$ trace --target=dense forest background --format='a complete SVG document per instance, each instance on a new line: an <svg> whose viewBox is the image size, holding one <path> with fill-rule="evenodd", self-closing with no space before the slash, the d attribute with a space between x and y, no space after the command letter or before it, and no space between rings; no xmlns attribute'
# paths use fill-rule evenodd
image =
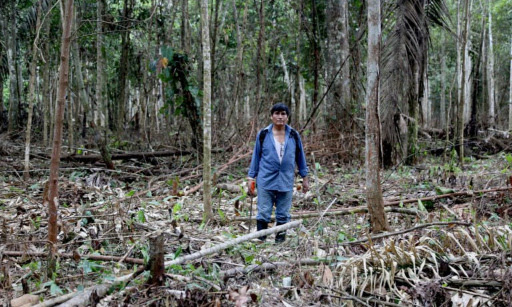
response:
<svg viewBox="0 0 512 307"><path fill-rule="evenodd" d="M46 306L123 305L181 306L312 305L466 306L511 305L512 203L511 199L512 63L512 0L297 0L248 1L230 0L13 0L0 2L0 266L0 304L23 305L15 300ZM295 184L291 223L285 224L290 235L284 245L254 243L255 198L247 196L245 176L257 131L269 123L269 108L279 101L291 106L290 125L299 131L305 145L312 184L311 192L301 193L300 179Z"/></svg>
<svg viewBox="0 0 512 307"><path fill-rule="evenodd" d="M345 161L362 159L360 142L364 130L366 57L366 5L364 1L214 1L209 7L212 78L212 142L215 148L225 148L247 140L250 130L258 129L267 122L269 106L280 101L289 104L292 110L291 124L307 138L311 136L324 142L317 148ZM200 26L201 21L198 1L84 1L76 1L73 15L69 88L66 97L64 128L66 150L71 153L96 145L92 126L115 148L124 149L130 146L147 149L161 143L173 149L200 149L202 137L202 50ZM380 109L384 164L389 167L405 160L413 162L418 153L416 135L439 128L455 134L461 109L466 135L488 129L509 130L511 27L511 1L469 1L467 9L464 1L411 1L382 1L382 45ZM62 5L57 1L27 1L3 1L0 82L3 90L0 103L1 129L13 138L26 136L22 133L28 126L40 147L51 144L57 97Z"/></svg>

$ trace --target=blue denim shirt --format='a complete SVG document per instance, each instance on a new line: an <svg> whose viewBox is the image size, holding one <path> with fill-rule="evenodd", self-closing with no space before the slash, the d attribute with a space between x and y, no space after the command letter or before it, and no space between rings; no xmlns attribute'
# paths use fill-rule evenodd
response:
<svg viewBox="0 0 512 307"><path fill-rule="evenodd" d="M257 135L251 162L248 174L249 177L256 178L256 182L259 188L284 192L293 190L295 167L298 166L299 174L303 177L308 176L308 169L302 143L299 135L298 154L296 158L296 146L294 137L290 136L291 126L285 125L285 145L284 154L281 164L274 145L274 137L272 131L273 123L264 129L268 130L262 145L260 145L259 136L260 131Z"/></svg>

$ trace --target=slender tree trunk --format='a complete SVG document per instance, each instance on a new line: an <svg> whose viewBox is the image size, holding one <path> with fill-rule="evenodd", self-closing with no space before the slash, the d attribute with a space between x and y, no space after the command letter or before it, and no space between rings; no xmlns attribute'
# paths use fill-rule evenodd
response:
<svg viewBox="0 0 512 307"><path fill-rule="evenodd" d="M39 33L41 26L41 14L42 9L41 0L39 0L37 6L36 29L36 36L33 43L32 50L32 59L30 65L29 93L28 106L28 115L26 131L25 140L25 150L24 171L24 175L23 173L24 180L28 180L30 177L30 153L31 135L33 112L33 107L36 99L35 94L36 81L37 56L37 48Z"/></svg>
<svg viewBox="0 0 512 307"><path fill-rule="evenodd" d="M126 114L126 87L129 64L130 56L129 58L130 50L130 30L131 18L133 7L133 0L124 0L123 15L123 20L122 24L124 29L122 33L121 52L119 67L117 99L116 125L118 138L121 139L121 135L125 128Z"/></svg>
<svg viewBox="0 0 512 307"><path fill-rule="evenodd" d="M50 174L48 186L48 199L42 200L48 204L48 214L49 218L48 225L48 240L51 245L50 248L48 274L50 278L55 270L55 257L57 250L57 245L58 225L57 227L58 211L57 205L58 197L58 181L62 139L63 121L66 97L66 93L69 81L69 61L71 34L71 29L73 16L73 0L67 0L64 12L64 20L62 37L61 42L60 65L59 72L59 85L57 99L57 105L55 117L55 124L52 155L50 165Z"/></svg>
<svg viewBox="0 0 512 307"><path fill-rule="evenodd" d="M241 24L239 18L238 12L236 4L236 0L233 0L233 8L236 32L237 45L236 60L235 71L236 69L235 78L235 84L233 94L233 100L235 103L235 107L234 109L236 121L245 120L245 118L240 118L239 111L247 116L241 109L243 105L243 99L242 99L245 87L244 76L243 64L244 46L244 33L247 21L247 3L244 4L243 19ZM229 119L228 122L232 122Z"/></svg>
<svg viewBox="0 0 512 307"><path fill-rule="evenodd" d="M511 34L510 49L510 65L509 84L509 101L508 99L509 107L509 117L508 130L511 131L512 131L512 36Z"/></svg>
<svg viewBox="0 0 512 307"><path fill-rule="evenodd" d="M468 58L466 55L468 51L469 30L470 20L470 4L471 0L464 0L464 15L465 13L464 24L465 22L464 29L462 35L462 49L464 53L464 56L462 56L461 75L461 86L458 109L457 114L457 125L458 123L456 138L457 142L455 147L458 148L459 162L460 165L463 165L464 153L464 125L465 121L464 119L466 100L466 92L467 84L466 80L467 76L467 67L466 69Z"/></svg>
<svg viewBox="0 0 512 307"><path fill-rule="evenodd" d="M301 107L301 82L302 78L301 69L302 71L301 62L301 57L302 53L300 33L302 33L302 25L301 16L303 9L304 0L300 0L300 8L296 11L297 27L295 42L296 48L295 52L297 57L296 63L295 76L295 91L294 93L295 97L295 101L294 112L292 112L292 123L298 127L302 127L303 122L301 119L302 110Z"/></svg>
<svg viewBox="0 0 512 307"><path fill-rule="evenodd" d="M313 93L311 106L315 106L317 105L320 89L320 54L321 50L320 49L318 29L319 26L318 23L317 9L316 0L311 0L312 10L312 37L313 61ZM316 131L316 121L313 121L313 130Z"/></svg>
<svg viewBox="0 0 512 307"><path fill-rule="evenodd" d="M7 38L7 61L9 76L9 98L8 121L8 133L13 133L18 127L18 117L19 101L18 90L16 65L17 43L16 11L15 7L17 3L13 1L7 9L8 18L8 22L4 21L7 31L9 34Z"/></svg>
<svg viewBox="0 0 512 307"><path fill-rule="evenodd" d="M97 10L96 33L96 53L97 51L96 58L97 61L96 66L97 69L96 74L96 105L94 119L96 123L97 127L103 127L105 130L108 129L108 110L107 103L104 98L105 78L105 67L103 39L103 23L104 5L104 0L97 0Z"/></svg>
<svg viewBox="0 0 512 307"><path fill-rule="evenodd" d="M191 56L191 41L190 43L191 38L189 21L188 6L188 0L182 0L181 5L182 16L181 21L181 47L182 49L187 55Z"/></svg>
<svg viewBox="0 0 512 307"><path fill-rule="evenodd" d="M255 126L258 126L258 117L261 105L262 105L262 86L263 62L263 56L265 52L264 44L265 38L265 23L264 4L264 0L260 0L259 7L259 25L258 44L256 60L256 82L255 87L256 95L256 99L255 103L256 107L256 112L253 117L257 121Z"/></svg>
<svg viewBox="0 0 512 307"><path fill-rule="evenodd" d="M211 190L212 186L211 169L211 101L212 67L210 49L209 21L208 16L208 0L201 0L202 37L203 63L204 72L203 73L203 188L204 218L206 221L210 220L213 216L211 201Z"/></svg>
<svg viewBox="0 0 512 307"><path fill-rule="evenodd" d="M379 94L381 30L380 0L368 0L368 57L367 72L366 125L365 132L366 146L365 150L366 172L366 192L368 209L370 214L370 221L373 233L378 233L389 229L388 223L384 209L384 203L382 195L382 189L380 181L380 131L379 108Z"/></svg>
<svg viewBox="0 0 512 307"><path fill-rule="evenodd" d="M442 34L441 50L440 59L441 63L440 80L440 85L441 89L440 98L440 127L444 128L448 120L449 115L446 110L446 54L445 47L446 37L443 31Z"/></svg>
<svg viewBox="0 0 512 307"><path fill-rule="evenodd" d="M77 100L80 106L78 109L82 111L81 125L81 137L84 138L86 137L86 132L87 122L90 110L88 95L84 82L83 74L82 63L80 59L80 53L79 49L78 40L74 39L72 42L72 59L74 64L76 84L77 89L76 92L77 96ZM75 21L73 27L75 31L79 22L75 8Z"/></svg>
<svg viewBox="0 0 512 307"><path fill-rule="evenodd" d="M50 120L51 91L50 68L51 63L49 59L50 49L50 44L49 40L50 32L50 21L46 18L43 25L44 39L43 51L44 57L48 59L43 65L42 82L42 99L43 121L43 140L44 146L49 146Z"/></svg>
<svg viewBox="0 0 512 307"><path fill-rule="evenodd" d="M487 122L490 128L495 128L495 90L494 67L494 60L493 43L492 24L492 20L491 7L490 0L487 1L488 11L488 42L487 57L488 61L486 66L487 70L487 78L488 82L487 86L488 94L488 118Z"/></svg>

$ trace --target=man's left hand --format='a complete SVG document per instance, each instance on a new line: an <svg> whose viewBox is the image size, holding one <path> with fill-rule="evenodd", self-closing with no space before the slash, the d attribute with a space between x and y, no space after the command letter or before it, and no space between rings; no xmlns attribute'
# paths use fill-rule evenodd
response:
<svg viewBox="0 0 512 307"><path fill-rule="evenodd" d="M308 177L304 177L303 180L303 189L302 187L303 193L307 193L308 192L310 187L309 185L309 181Z"/></svg>

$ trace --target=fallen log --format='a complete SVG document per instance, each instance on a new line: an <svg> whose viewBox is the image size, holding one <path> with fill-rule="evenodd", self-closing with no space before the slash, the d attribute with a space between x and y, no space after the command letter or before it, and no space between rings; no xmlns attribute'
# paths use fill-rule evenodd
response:
<svg viewBox="0 0 512 307"><path fill-rule="evenodd" d="M226 242L219 244L207 249L199 251L195 253L181 257L165 262L165 267L173 265L182 264L189 261L204 257L204 256L219 252L237 244L264 236L296 227L302 224L302 220L296 220L283 225L260 231L248 234Z"/></svg>

